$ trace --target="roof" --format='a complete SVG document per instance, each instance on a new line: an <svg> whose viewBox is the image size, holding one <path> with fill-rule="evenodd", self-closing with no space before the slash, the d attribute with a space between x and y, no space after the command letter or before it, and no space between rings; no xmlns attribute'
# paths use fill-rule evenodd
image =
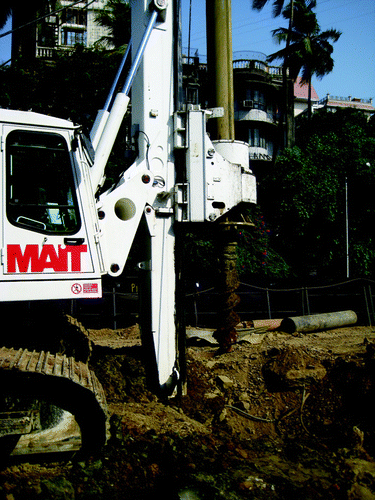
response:
<svg viewBox="0 0 375 500"><path fill-rule="evenodd" d="M298 99L306 100L307 102L308 98L308 90L309 86L305 83L306 84L301 85L301 77L297 77L296 81L294 83L294 97ZM313 86L311 86L311 100L314 101L319 101L319 98Z"/></svg>
<svg viewBox="0 0 375 500"><path fill-rule="evenodd" d="M29 125L50 127L59 128L66 128L71 129L75 128L74 124L71 121L42 114L29 111L12 110L4 109L0 109L0 122L4 123L21 124Z"/></svg>
<svg viewBox="0 0 375 500"><path fill-rule="evenodd" d="M348 100L344 101L344 100L332 98L328 98L326 105L327 107L344 108L352 108L360 110L374 112L375 109L371 102L363 102L363 100L356 99Z"/></svg>

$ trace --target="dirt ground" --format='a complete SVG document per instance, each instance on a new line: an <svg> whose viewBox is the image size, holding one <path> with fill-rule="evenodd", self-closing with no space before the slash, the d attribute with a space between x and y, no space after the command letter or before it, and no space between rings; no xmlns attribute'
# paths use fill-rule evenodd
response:
<svg viewBox="0 0 375 500"><path fill-rule="evenodd" d="M158 493L164 500L268 499L375 499L375 429L373 412L375 397L375 327L348 327L306 334L292 335L260 328L248 328L242 331L231 352L219 355L210 330L188 328L187 357L187 395L164 401L158 400L147 387L142 352L137 326L121 330L90 330L89 334L93 347L90 361L105 389L110 413L111 438L99 456L84 459L69 455L61 459L39 456L32 459L12 459L0 467L0 500L53 500L120 499L139 500L155 498Z"/></svg>

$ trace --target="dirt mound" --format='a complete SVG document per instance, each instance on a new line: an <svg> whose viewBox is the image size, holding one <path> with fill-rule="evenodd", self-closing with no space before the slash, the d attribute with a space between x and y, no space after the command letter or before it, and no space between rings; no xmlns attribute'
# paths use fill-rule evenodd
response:
<svg viewBox="0 0 375 500"><path fill-rule="evenodd" d="M44 461L40 456L35 464L18 463L8 464L0 470L0 499L13 500L53 499L152 499L159 493L163 499L319 499L375 499L375 432L371 407L375 394L375 332L373 328L353 327L295 336L257 329L243 334L231 352L217 356L218 347L209 330L202 332L190 330L187 357L188 395L161 402L148 390L138 328L126 330L89 330L92 347L91 362L106 391L111 417L111 439L100 456L77 462L74 458L58 464Z"/></svg>

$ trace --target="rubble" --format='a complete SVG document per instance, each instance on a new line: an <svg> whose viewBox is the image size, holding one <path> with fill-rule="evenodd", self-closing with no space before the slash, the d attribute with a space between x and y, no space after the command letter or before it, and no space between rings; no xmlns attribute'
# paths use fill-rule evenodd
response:
<svg viewBox="0 0 375 500"><path fill-rule="evenodd" d="M348 327L296 336L273 331L259 333L260 342L254 343L239 340L228 353L217 355L218 345L205 341L201 343L188 339L187 355L188 395L161 402L148 390L137 329L89 331L92 347L90 362L105 389L111 415L111 438L100 456L78 460L73 455L61 460L38 456L29 463L16 462L3 464L0 469L0 500L41 500L52 499L77 500L128 499L147 500L159 495L166 500L191 499L197 500L286 499L294 498L351 500L375 498L375 431L370 408L375 395L374 364L375 329L370 327Z"/></svg>

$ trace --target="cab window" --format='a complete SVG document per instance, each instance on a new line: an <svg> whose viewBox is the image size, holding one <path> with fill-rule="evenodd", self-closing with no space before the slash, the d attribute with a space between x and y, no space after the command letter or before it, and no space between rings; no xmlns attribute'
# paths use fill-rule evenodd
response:
<svg viewBox="0 0 375 500"><path fill-rule="evenodd" d="M31 230L47 234L72 234L78 231L81 225L75 191L71 160L65 139L60 134L13 130L9 133L6 140L7 166L7 217L12 224Z"/></svg>

